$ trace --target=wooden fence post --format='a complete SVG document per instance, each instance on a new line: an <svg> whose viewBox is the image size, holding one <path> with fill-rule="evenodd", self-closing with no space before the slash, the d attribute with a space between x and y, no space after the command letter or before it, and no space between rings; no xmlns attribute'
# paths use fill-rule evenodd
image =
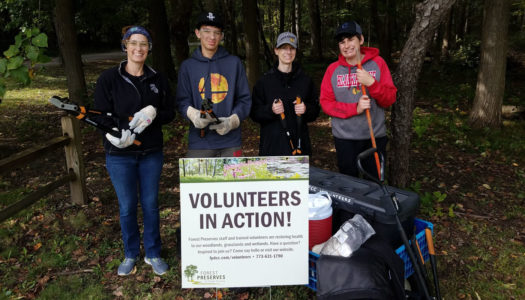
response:
<svg viewBox="0 0 525 300"><path fill-rule="evenodd" d="M82 154L81 140L79 122L76 118L68 115L61 118L62 129L63 133L68 135L71 139L71 141L68 145L64 146L66 158L67 168L75 173L76 179L70 182L71 201L76 204L82 205L87 203L87 199L84 164Z"/></svg>

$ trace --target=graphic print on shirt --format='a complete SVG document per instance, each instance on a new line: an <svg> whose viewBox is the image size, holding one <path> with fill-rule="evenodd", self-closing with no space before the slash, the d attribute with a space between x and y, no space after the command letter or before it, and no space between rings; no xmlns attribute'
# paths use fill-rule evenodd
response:
<svg viewBox="0 0 525 300"><path fill-rule="evenodd" d="M352 93L355 95L361 92L361 86L358 81L357 78L356 73L350 73L352 74L347 74L337 75L337 88L348 88L348 89L352 88ZM368 72L374 79L376 79L376 72L377 71L373 70Z"/></svg>
<svg viewBox="0 0 525 300"><path fill-rule="evenodd" d="M222 102L226 98L228 91L228 82L226 78L222 75L217 73L210 74L211 92L211 101L215 104ZM205 85L206 83L205 77L202 77L199 82L198 86L202 99L205 99L206 89Z"/></svg>

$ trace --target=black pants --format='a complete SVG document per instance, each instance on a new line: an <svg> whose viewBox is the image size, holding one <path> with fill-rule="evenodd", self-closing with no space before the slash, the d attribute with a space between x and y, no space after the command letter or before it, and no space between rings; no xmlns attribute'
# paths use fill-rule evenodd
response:
<svg viewBox="0 0 525 300"><path fill-rule="evenodd" d="M372 147L371 141L370 139L364 140L353 140L341 139L334 137L338 167L340 173L356 177L359 175L359 171L357 167L357 156L362 152ZM378 175L374 154L368 158L361 162L363 167L369 174L374 175L377 179ZM386 159L386 146L389 138L385 137L376 138L376 145L379 153L383 154L385 161Z"/></svg>

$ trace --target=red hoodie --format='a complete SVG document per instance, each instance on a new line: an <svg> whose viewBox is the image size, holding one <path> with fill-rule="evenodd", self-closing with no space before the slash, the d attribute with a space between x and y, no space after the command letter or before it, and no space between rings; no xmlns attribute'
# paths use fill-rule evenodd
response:
<svg viewBox="0 0 525 300"><path fill-rule="evenodd" d="M357 115L357 103L362 95L361 88L355 73L358 66L348 64L345 58L340 54L337 61L329 65L322 80L320 95L320 103L324 112L332 117L332 132L335 137L343 139L361 140L370 138L367 120L365 114ZM390 72L384 60L378 55L379 51L377 48L361 47L363 69L367 71L375 78L375 82L368 88L368 96L372 99L370 111L375 136L381 137L386 135L385 120L383 108L389 107L395 102L397 89L393 84Z"/></svg>

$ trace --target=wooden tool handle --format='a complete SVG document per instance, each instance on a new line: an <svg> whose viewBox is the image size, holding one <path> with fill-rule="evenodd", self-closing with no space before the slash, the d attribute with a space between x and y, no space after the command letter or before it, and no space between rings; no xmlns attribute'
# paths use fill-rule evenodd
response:
<svg viewBox="0 0 525 300"><path fill-rule="evenodd" d="M433 242L432 234L430 228L426 228L425 230L425 234L430 255L435 255L435 250Z"/></svg>

